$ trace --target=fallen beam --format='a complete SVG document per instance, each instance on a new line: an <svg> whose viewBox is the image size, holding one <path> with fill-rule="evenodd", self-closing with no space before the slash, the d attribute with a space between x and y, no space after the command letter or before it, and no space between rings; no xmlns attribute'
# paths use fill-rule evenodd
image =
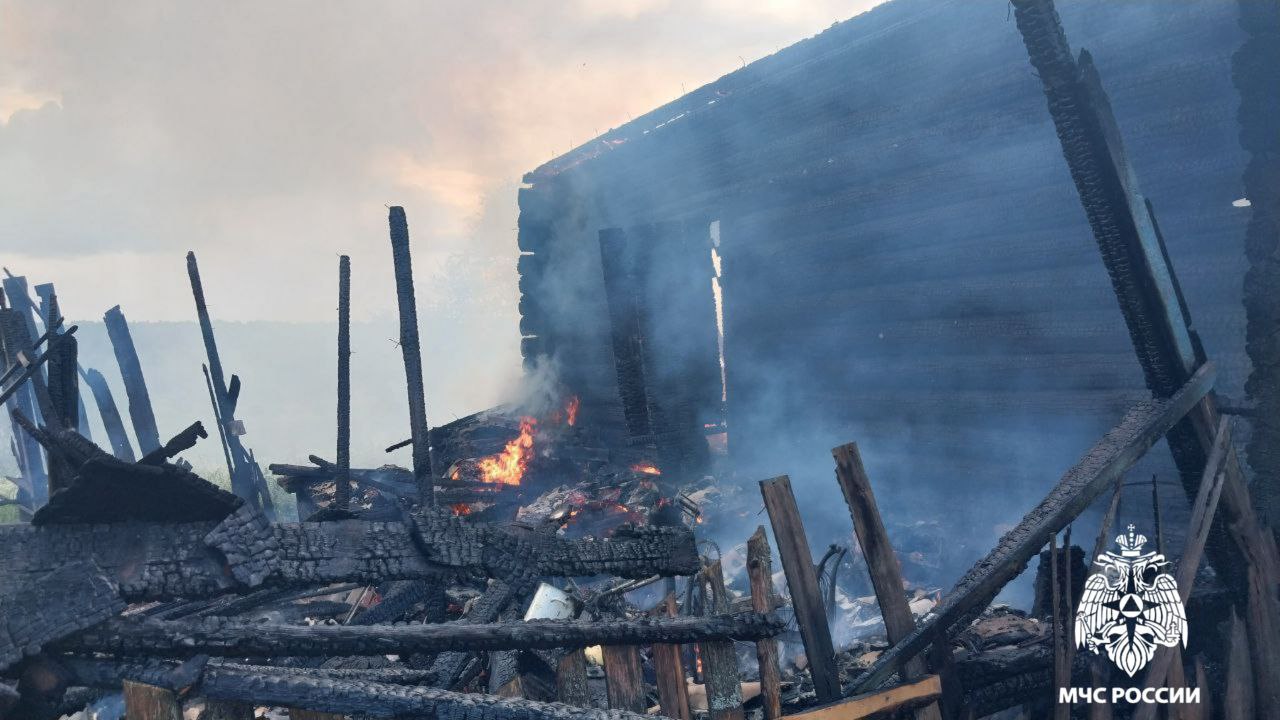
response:
<svg viewBox="0 0 1280 720"><path fill-rule="evenodd" d="M1135 463L1212 389L1215 373L1213 363L1206 363L1170 399L1145 401L1136 405L1066 473L1050 493L998 542L995 548L969 570L935 609L933 615L908 636L885 652L867 672L854 683L854 691L864 691L880 685L943 634L966 626L988 605L1005 585L1019 575L1053 535L1064 528Z"/></svg>
<svg viewBox="0 0 1280 720"><path fill-rule="evenodd" d="M132 522L46 526L0 525L0 595L68 562L91 559L120 589L121 596L128 600L207 597L228 592L243 592L263 584L286 586L314 586L328 583L434 579L454 571L484 569L476 548L457 545L467 539L438 534L415 539L414 529L404 523L351 520L309 523L268 523L245 506L227 520L182 523ZM686 557L695 555L692 533L684 529L639 529L629 536L588 540L551 539L534 547L538 552L518 560L539 575L564 576L612 574L630 577L691 574L697 570Z"/></svg>
<svg viewBox="0 0 1280 720"><path fill-rule="evenodd" d="M144 455L160 447L159 433L139 357L126 320L118 304L107 311L103 319L120 370L128 404L128 410L140 453Z"/></svg>
<svg viewBox="0 0 1280 720"><path fill-rule="evenodd" d="M689 616L596 621L537 620L475 624L451 623L402 625L288 625L253 623L214 616L199 619L167 621L116 617L54 644L61 651L178 657L200 654L235 657L373 655L457 650L486 651L589 647L596 645L621 646L743 640L748 642L781 634L786 624L772 614L747 612L710 616Z"/></svg>

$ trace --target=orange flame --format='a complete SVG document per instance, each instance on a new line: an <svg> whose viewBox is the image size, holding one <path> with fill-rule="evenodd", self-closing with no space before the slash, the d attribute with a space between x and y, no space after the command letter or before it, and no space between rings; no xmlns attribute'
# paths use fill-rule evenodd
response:
<svg viewBox="0 0 1280 720"><path fill-rule="evenodd" d="M502 452L479 460L477 466L481 473L483 482L499 484L519 485L531 458L535 428L537 420L528 416L520 418L520 434L506 444Z"/></svg>
<svg viewBox="0 0 1280 720"><path fill-rule="evenodd" d="M465 516L471 514L472 510L468 504L464 503L458 503L451 506L451 509L455 516Z"/></svg>
<svg viewBox="0 0 1280 720"><path fill-rule="evenodd" d="M575 395L570 397L565 408L567 420L567 424L570 426L575 426L580 404L580 398Z"/></svg>
<svg viewBox="0 0 1280 720"><path fill-rule="evenodd" d="M651 463L640 463L631 466L632 471L650 475L661 475L662 473L660 469Z"/></svg>

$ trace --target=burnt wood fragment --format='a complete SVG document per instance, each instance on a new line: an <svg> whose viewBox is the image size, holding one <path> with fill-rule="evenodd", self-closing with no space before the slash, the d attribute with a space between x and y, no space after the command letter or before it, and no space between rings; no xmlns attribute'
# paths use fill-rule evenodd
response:
<svg viewBox="0 0 1280 720"><path fill-rule="evenodd" d="M822 598L819 589L812 556L797 505L787 475L760 482L761 491L778 546L797 621L805 647L815 691L820 702L831 702L840 698L841 692L833 645Z"/></svg>
<svg viewBox="0 0 1280 720"><path fill-rule="evenodd" d="M208 434L200 421L197 421L172 438L161 447L145 455L137 462L144 465L158 465L184 451L194 447L199 439L207 438Z"/></svg>
<svg viewBox="0 0 1280 720"><path fill-rule="evenodd" d="M159 432L139 358L125 317L117 304L104 314L104 323L120 369L128 403L128 410L140 453L146 454L160 447Z"/></svg>
<svg viewBox="0 0 1280 720"><path fill-rule="evenodd" d="M114 455L119 459L126 462L133 462L135 458L132 447L110 388L103 374L94 368L88 368L82 372L82 378L89 387L100 415Z"/></svg>
<svg viewBox="0 0 1280 720"><path fill-rule="evenodd" d="M350 469L350 318L350 257L342 254L339 261L339 286L337 360L337 433L335 491L334 503L339 510L347 510L351 493L349 473Z"/></svg>
<svg viewBox="0 0 1280 720"><path fill-rule="evenodd" d="M713 720L742 720L744 715L736 651L732 640L715 640L707 639L699 643L709 716ZM726 613L729 605L721 564L718 560L705 566L702 573L706 589L707 604L705 609L710 613Z"/></svg>

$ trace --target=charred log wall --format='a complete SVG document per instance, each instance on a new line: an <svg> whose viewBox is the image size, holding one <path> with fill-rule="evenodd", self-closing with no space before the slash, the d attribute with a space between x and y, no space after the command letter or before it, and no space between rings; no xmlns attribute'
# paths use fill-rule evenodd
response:
<svg viewBox="0 0 1280 720"><path fill-rule="evenodd" d="M872 461L887 486L936 480L980 505L1010 488L1030 487L1067 464L1146 390L1115 299L1061 156L1052 125L1005 2L954 3L896 0L736 71L527 174L520 198L521 281L526 357L553 355L581 392L617 405L618 394L597 238L600 229L676 221L720 221L731 452L747 472L791 446L797 455L823 458L826 448L855 436L877 452ZM1248 370L1239 279L1247 267L1242 244L1248 215L1235 206L1245 159L1236 136L1231 58L1244 38L1231 3L1081 2L1060 8L1068 33L1097 58L1135 167L1153 204L1198 329L1221 372L1219 391L1239 397ZM938 493L939 511L956 498Z"/></svg>

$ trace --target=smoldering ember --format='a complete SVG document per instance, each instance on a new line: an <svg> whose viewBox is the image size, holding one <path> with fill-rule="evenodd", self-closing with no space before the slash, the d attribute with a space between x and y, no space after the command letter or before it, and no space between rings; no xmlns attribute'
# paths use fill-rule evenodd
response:
<svg viewBox="0 0 1280 720"><path fill-rule="evenodd" d="M1280 579L1274 531L1280 512L1280 312L1280 110L1280 6L1273 0L1171 3L893 0L672 101L526 174L518 194L519 333L527 388L508 403L434 426L422 349L451 339L420 335L412 258L431 238L410 234L413 207L389 207L389 252L409 414L401 435L376 439L351 424L352 402L371 381L351 340L351 261L337 262L337 333L335 394L336 444L303 457L262 457L239 398L264 390L223 364L195 252L185 259L205 356L202 389L150 386L122 306L103 316L116 367L85 368L78 334L52 283L7 266L0 303L0 389L18 472L0 487L11 522L0 526L0 719L232 720L398 716L477 720L854 718L1280 718ZM352 467L352 442L411 449L411 466ZM219 448L228 482L213 482L181 457L200 443ZM177 393L193 411L189 427L161 427L151 400ZM194 421L206 402L214 422Z"/></svg>

